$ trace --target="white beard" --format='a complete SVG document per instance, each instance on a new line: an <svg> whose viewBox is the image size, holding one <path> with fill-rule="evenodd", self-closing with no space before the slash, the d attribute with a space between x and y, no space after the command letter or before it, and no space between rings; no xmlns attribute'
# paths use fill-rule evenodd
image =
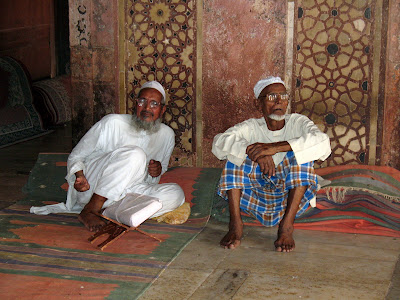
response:
<svg viewBox="0 0 400 300"><path fill-rule="evenodd" d="M268 115L268 119L269 118L276 121L280 121L285 119L286 114L289 114L289 112L291 108L291 104L289 101L285 114L283 115L272 114Z"/></svg>
<svg viewBox="0 0 400 300"><path fill-rule="evenodd" d="M135 129L142 130L150 134L158 132L158 131L160 128L161 124L161 120L160 118L154 121L150 122L144 121L137 117L136 113L132 114L132 124Z"/></svg>
<svg viewBox="0 0 400 300"><path fill-rule="evenodd" d="M285 115L270 114L269 116L268 114L268 118L269 118L276 121L280 121L285 119Z"/></svg>

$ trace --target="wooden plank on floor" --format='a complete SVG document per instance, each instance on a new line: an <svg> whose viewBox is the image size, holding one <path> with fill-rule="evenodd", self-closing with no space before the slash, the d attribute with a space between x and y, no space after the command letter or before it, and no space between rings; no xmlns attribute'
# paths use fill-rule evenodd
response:
<svg viewBox="0 0 400 300"><path fill-rule="evenodd" d="M217 299L221 300L226 299L231 299L239 289L249 275L249 271L243 270L230 269L226 270L217 270L211 274L203 284L196 291L189 299Z"/></svg>

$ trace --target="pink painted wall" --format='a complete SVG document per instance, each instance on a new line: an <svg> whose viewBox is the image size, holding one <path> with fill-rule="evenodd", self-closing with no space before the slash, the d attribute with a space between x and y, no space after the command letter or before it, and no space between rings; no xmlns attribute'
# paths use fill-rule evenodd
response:
<svg viewBox="0 0 400 300"><path fill-rule="evenodd" d="M203 147L203 166L221 166L222 164L211 152L211 145L214 136L237 123L252 117L258 117L262 116L255 110L253 100L253 86L260 79L268 75L284 75L285 61L286 27L286 1L276 1L272 0L262 1L236 0L204 0L203 13L203 85L202 89Z"/></svg>

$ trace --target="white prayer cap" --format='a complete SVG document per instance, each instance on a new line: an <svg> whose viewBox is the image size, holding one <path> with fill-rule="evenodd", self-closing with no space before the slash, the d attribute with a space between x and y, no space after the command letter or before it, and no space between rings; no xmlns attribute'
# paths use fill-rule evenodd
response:
<svg viewBox="0 0 400 300"><path fill-rule="evenodd" d="M254 93L257 100L259 96L263 89L268 86L275 83L280 83L284 85L286 87L284 82L283 81L280 77L269 76L266 78L258 81L254 87Z"/></svg>
<svg viewBox="0 0 400 300"><path fill-rule="evenodd" d="M162 102L163 103L165 103L166 99L166 95L165 91L163 87L159 82L155 81L149 81L145 83L144 83L140 89L138 94L140 94L141 90L148 88L152 88L155 89L161 93L163 97Z"/></svg>

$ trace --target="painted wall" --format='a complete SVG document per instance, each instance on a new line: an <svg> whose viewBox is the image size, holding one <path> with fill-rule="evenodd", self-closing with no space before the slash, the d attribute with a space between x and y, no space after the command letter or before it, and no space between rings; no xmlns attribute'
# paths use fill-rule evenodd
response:
<svg viewBox="0 0 400 300"><path fill-rule="evenodd" d="M51 46L53 41L51 37L52 19L52 0L35 1L31 0L14 0L12 1L0 1L0 56L4 55L11 56L21 61L27 68L33 80L49 77L52 71L51 58L52 60L52 51Z"/></svg>
<svg viewBox="0 0 400 300"><path fill-rule="evenodd" d="M286 1L262 1L236 0L233 6L231 0L204 0L203 11L203 36L202 47L203 51L202 104L203 134L202 146L203 166L221 166L222 164L211 152L211 144L215 135L248 118L262 116L255 110L253 88L258 80L268 75L275 75L284 76L285 68L286 22Z"/></svg>
<svg viewBox="0 0 400 300"><path fill-rule="evenodd" d="M172 128L175 134L175 147L170 160L172 166L192 166L196 164L195 148L196 144L194 139L195 131L195 110L197 82L196 72L197 68L197 9L200 5L198 1L192 0L183 1L179 0L159 1L150 2L146 0L125 0L124 26L119 30L124 37L122 41L124 46L123 61L121 69L126 70L124 80L125 87L122 91L126 108L121 107L121 112L131 113L134 106L136 96L140 88L146 81L155 80L161 83L166 91L168 105L162 121Z"/></svg>
<svg viewBox="0 0 400 300"><path fill-rule="evenodd" d="M392 1L389 1L389 6L388 39L386 57L386 70L385 103L383 118L383 132L382 155L381 165L387 165L400 170L400 17L400 0L396 0Z"/></svg>
<svg viewBox="0 0 400 300"><path fill-rule="evenodd" d="M197 95L201 95L195 104L198 122L196 128L197 134L194 165L219 167L223 164L211 154L211 144L214 136L237 123L260 115L255 109L253 102L253 87L256 81L270 74L283 76L285 72L287 2L270 0L235 0L233 6L230 0L203 0L201 20L202 25L199 43L202 55L197 57L197 64L194 68L194 73L201 65L201 84L195 86ZM105 114L121 111L119 95L123 94L120 90L119 71L123 73L118 62L121 42L118 32L119 10L127 9L118 1L70 0L70 11L71 68L73 88L73 136L75 142L98 120ZM381 158L376 164L389 165L400 170L400 107L399 103L400 87L400 45L399 26L400 0L385 0L388 7L388 43L386 47L386 55L382 55L383 65L386 69L385 80L386 84L381 96L385 98L382 115L382 147L379 154Z"/></svg>
<svg viewBox="0 0 400 300"><path fill-rule="evenodd" d="M119 111L118 88L118 29L118 1L100 0L70 0L69 5L70 27L71 67L72 100L73 114L72 128L73 144L76 144L91 126L105 115Z"/></svg>

